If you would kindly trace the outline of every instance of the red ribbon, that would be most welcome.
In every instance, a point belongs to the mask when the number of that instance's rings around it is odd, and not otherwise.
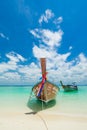
[[[46,77],[47,73],[47,72],[44,74],[42,74],[42,80],[40,85],[39,88],[37,95],[37,96],[41,96],[40,95],[42,91],[43,86],[44,88],[44,84],[47,79]]]

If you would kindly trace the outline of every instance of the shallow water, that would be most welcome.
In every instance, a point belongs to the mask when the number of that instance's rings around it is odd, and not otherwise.
[[[59,111],[58,112],[71,114],[80,115],[87,115],[87,86],[78,86],[78,89],[80,90],[76,91],[68,92],[64,92],[62,89],[57,96],[57,105],[55,106],[55,110]]]
[[[60,91],[57,96],[56,101],[51,102],[46,105],[46,104],[43,105],[43,109],[49,109],[49,112],[53,112],[56,113],[76,115],[87,116],[87,86],[78,86],[79,90],[74,92],[64,92],[61,87]],[[0,87],[0,108],[4,109],[11,108],[15,108],[22,109],[26,107],[28,107],[34,111],[38,111],[42,110],[41,105],[42,107],[42,103],[37,101],[36,99],[32,99],[29,104],[29,98],[32,88],[32,86],[3,86],[5,87]]]

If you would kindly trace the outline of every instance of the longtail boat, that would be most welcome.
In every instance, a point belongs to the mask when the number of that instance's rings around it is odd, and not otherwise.
[[[35,97],[36,95],[36,98],[42,101],[47,103],[48,102],[55,99],[58,91],[59,91],[59,87],[48,81],[46,75],[47,75],[46,68],[46,59],[45,58],[41,58],[40,60],[41,64],[42,74],[42,81],[38,83],[35,85],[34,86],[32,89],[32,92],[33,90]]]
[[[61,82],[63,81],[60,81],[61,85],[64,90],[64,91],[68,92],[69,91],[74,91],[78,90],[78,88],[76,84],[75,83],[75,82],[70,85],[65,85]]]

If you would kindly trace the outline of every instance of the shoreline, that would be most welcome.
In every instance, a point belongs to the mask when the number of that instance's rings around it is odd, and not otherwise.
[[[0,129],[3,130],[13,130],[11,129],[16,130],[14,129],[19,130],[54,130],[52,129],[59,130],[57,129],[62,130],[68,130],[66,129],[74,130],[78,130],[76,129],[83,130],[87,130],[87,117],[75,116],[65,114],[65,115],[62,113],[57,113],[53,111],[45,110],[35,113],[30,109],[26,107],[24,108],[26,109],[19,110],[15,109],[14,111],[14,109],[10,111],[10,107],[9,110],[8,112],[8,110],[4,112],[5,111],[0,111]]]

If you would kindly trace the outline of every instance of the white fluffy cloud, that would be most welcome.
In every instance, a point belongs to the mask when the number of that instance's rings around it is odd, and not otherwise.
[[[48,29],[36,29],[32,30],[29,32],[33,34],[31,35],[33,35],[40,40],[42,40],[40,41],[47,45],[51,47],[58,46],[60,46],[60,43],[62,39],[63,32],[60,28],[58,31],[52,31]]]
[[[39,45],[34,45],[33,49],[33,53],[34,57],[38,58],[45,57],[47,58],[47,63],[48,79],[55,83],[59,84],[59,81],[62,80],[63,80],[64,83],[70,83],[74,81],[75,81],[79,84],[87,84],[87,80],[86,82],[87,76],[86,72],[87,64],[87,57],[82,53],[81,53],[74,59],[70,61],[68,61],[68,57],[72,55],[70,54],[72,53],[68,52],[64,54],[59,54],[58,51],[58,47],[62,46],[61,45],[62,38],[63,34],[63,32],[60,27],[58,31],[53,31],[50,29],[38,28],[30,31],[30,32],[34,37],[38,39]],[[53,23],[57,25],[57,29],[58,27],[58,25],[63,21],[63,17],[61,16],[54,20]],[[42,23],[44,21],[44,16],[42,15],[43,17],[41,17],[39,23]],[[70,46],[69,49],[70,51],[72,48],[72,46]]]
[[[62,23],[63,21],[63,17],[61,16],[59,17],[53,21],[56,25]]]
[[[73,47],[71,46],[70,45],[69,50],[72,50]]]
[[[0,33],[0,37],[4,39],[9,40],[9,37],[6,36],[2,33]]]
[[[0,65],[0,84],[32,84],[39,80],[39,78],[41,75],[41,71],[39,65],[37,65],[34,63],[33,62],[29,64],[24,64],[23,66],[22,62],[23,63],[27,60],[24,57],[19,54],[14,52],[11,52],[6,54],[7,61],[5,62],[1,62]]]
[[[47,53],[47,57],[48,56],[46,60],[47,61],[46,63],[48,75],[47,74],[48,80],[49,80],[57,84],[59,84],[59,81],[62,80],[63,80],[64,83],[70,83],[74,81],[75,81],[79,84],[87,84],[87,72],[86,74],[87,66],[87,57],[82,53],[80,53],[77,58],[71,61],[67,61],[67,59],[71,54],[72,53],[59,54],[54,50],[47,50],[48,48],[46,49],[46,51],[44,47],[44,52],[41,47],[40,49],[38,46],[34,46],[35,48],[35,50],[34,51],[37,51],[37,52],[32,52],[34,53],[35,58],[42,58],[38,56],[43,52]],[[15,60],[12,58],[8,58],[10,59],[6,62],[1,62],[0,65],[0,83],[5,84],[33,84],[33,85],[38,82],[40,77],[41,77],[41,73],[40,60],[38,59],[38,61],[37,63],[31,62],[33,63],[23,65],[22,62],[26,61],[24,59],[26,59],[20,55],[19,57],[19,58],[18,57],[19,54],[16,53],[16,56],[14,56],[19,59],[20,59],[20,56],[23,58],[23,60]],[[38,55],[37,55],[38,51],[39,48],[40,51]],[[7,54],[6,55],[7,57]]]
[[[33,53],[36,58],[39,58],[43,57],[43,54],[45,58],[46,56],[47,62],[47,66],[48,76],[48,80],[49,80],[57,84],[59,84],[59,81],[62,80],[64,81],[62,82],[66,83],[64,84],[71,83],[74,81],[78,83],[76,84],[87,84],[87,72],[86,74],[87,66],[87,57],[84,57],[86,56],[82,53],[79,54],[78,57],[77,56],[74,60],[68,61],[68,59],[67,61],[68,57],[72,54],[69,52],[65,54],[59,54],[54,50],[49,50],[44,48],[44,49],[37,46],[34,46],[33,51]]]
[[[73,60],[68,62],[67,59],[70,55],[70,53],[66,53],[68,54],[58,55],[54,58],[52,59],[48,59],[47,62],[47,69],[49,73],[48,74],[48,80],[49,78],[52,82],[57,83],[59,83],[60,79],[61,81],[62,79],[65,84],[70,83],[74,82],[73,81],[77,82],[77,84],[87,84],[87,72],[86,74],[87,66],[87,57],[85,57],[85,55],[81,53],[82,54],[79,54],[77,58]]]
[[[35,45],[33,48],[33,53],[36,58],[39,58],[44,57],[49,58],[54,57],[52,56],[57,54],[51,50],[48,50],[50,49],[45,47],[43,48],[44,47],[39,47]]]
[[[11,53],[6,54],[6,57],[10,59],[10,61],[16,63],[20,61],[24,61],[23,62],[27,59],[24,58],[20,55],[14,52],[9,52]]]
[[[48,23],[48,20],[52,18],[53,16],[54,18],[54,12],[53,14],[52,10],[48,9],[45,11],[45,14],[42,14],[39,20],[40,25],[42,22]]]
[[[6,58],[7,58],[9,59],[5,62],[1,62],[0,65],[0,83],[5,84],[5,83],[8,84],[16,84],[21,83],[21,76],[19,72],[19,68],[21,67],[21,62],[24,62],[26,59],[20,55],[14,52],[9,52],[11,53],[6,54]]]
[[[14,52],[9,52],[11,53],[6,54],[6,57],[9,59],[7,60],[9,61],[0,63],[0,73],[2,73],[10,71],[16,71],[17,67],[18,67],[17,64],[18,63],[21,61],[23,62],[27,59],[24,58],[20,55]]]

